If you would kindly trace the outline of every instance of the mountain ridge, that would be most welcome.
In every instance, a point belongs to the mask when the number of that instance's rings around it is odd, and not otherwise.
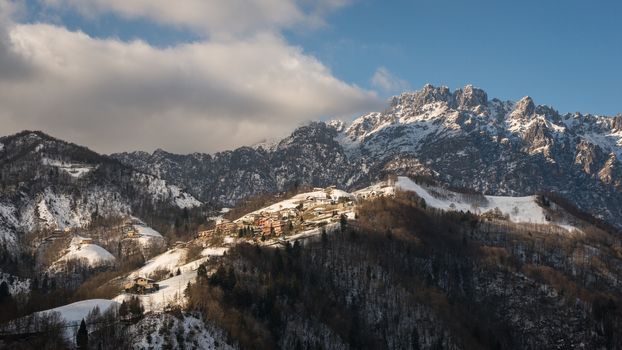
[[[85,227],[98,218],[116,217],[133,213],[145,213],[163,208],[191,208],[203,204],[180,188],[161,179],[124,164],[110,157],[99,154],[84,147],[55,138],[40,131],[24,131],[17,134],[0,138],[0,244],[0,250],[13,257],[18,256],[23,248],[23,234],[40,230],[60,230]]]
[[[175,155],[163,152],[145,153],[118,153],[110,156],[148,172],[152,169],[160,176],[175,184],[182,185],[201,200],[231,205],[246,197],[265,192],[276,192],[300,185],[325,186],[333,184],[348,189],[365,186],[390,174],[433,177],[450,186],[465,187],[493,195],[529,195],[541,192],[556,192],[567,197],[582,209],[622,227],[621,194],[622,116],[606,117],[576,113],[561,114],[551,106],[538,105],[528,96],[514,102],[490,99],[484,90],[468,85],[452,92],[448,87],[437,87],[427,84],[419,91],[404,93],[391,98],[385,111],[362,115],[347,125],[344,121],[312,122],[295,130],[291,135],[279,141],[274,147],[241,148],[212,154]],[[253,165],[240,160],[253,158]]]

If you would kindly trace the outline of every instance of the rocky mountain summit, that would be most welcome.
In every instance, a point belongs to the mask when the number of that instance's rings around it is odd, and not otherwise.
[[[579,207],[622,228],[621,164],[619,160],[622,155],[622,116],[610,117],[576,113],[561,114],[552,107],[536,104],[529,96],[515,102],[489,98],[486,92],[470,85],[452,92],[449,88],[426,85],[419,91],[404,93],[391,99],[385,111],[369,113],[358,118],[348,125],[342,121],[314,122],[298,129],[273,147],[241,148],[212,155],[205,154],[175,155],[160,150],[151,154],[140,152],[114,154],[114,158],[185,188],[200,199],[230,205],[243,198],[257,193],[281,191],[296,185],[307,184],[317,186],[335,185],[348,189],[364,186],[389,174],[433,177],[449,186],[468,188],[494,195],[528,195],[540,192],[556,192],[566,197]]]

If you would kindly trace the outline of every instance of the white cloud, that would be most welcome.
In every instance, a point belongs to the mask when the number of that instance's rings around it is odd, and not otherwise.
[[[224,41],[207,41],[161,49],[140,41],[129,42],[96,39],[80,32],[73,32],[58,26],[42,24],[10,24],[5,26],[6,40],[0,40],[0,132],[6,134],[23,129],[37,129],[106,152],[139,149],[151,150],[159,147],[178,152],[221,150],[284,134],[303,123],[324,116],[343,116],[374,108],[378,100],[375,94],[336,79],[322,63],[286,42],[279,35],[265,34]],[[19,65],[20,74],[2,74],[16,71],[15,62]]]
[[[410,84],[406,81],[399,78],[393,75],[387,68],[383,67],[379,67],[375,72],[371,79],[372,86],[382,90],[387,93],[397,93],[405,91],[410,89]]]
[[[215,37],[233,37],[266,31],[277,32],[284,28],[290,28],[296,26],[316,26],[323,23],[322,19],[324,15],[348,4],[350,0],[173,0],[40,0],[50,8],[61,9],[73,9],[85,16],[94,17],[104,14],[114,14],[129,19],[137,19],[141,18],[151,20],[161,24],[184,28]]]

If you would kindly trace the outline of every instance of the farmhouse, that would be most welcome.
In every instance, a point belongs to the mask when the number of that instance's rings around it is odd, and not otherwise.
[[[93,244],[93,239],[88,237],[77,237],[80,239],[79,243],[80,245]]]
[[[130,225],[125,225],[122,230],[125,235],[130,238],[138,237],[139,235],[138,230],[136,230],[134,226]]]
[[[124,285],[124,291],[128,293],[132,293],[141,294],[148,292],[153,292],[159,290],[159,286],[154,280],[144,277],[137,277]]]

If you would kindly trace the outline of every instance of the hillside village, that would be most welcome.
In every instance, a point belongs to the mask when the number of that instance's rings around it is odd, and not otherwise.
[[[393,194],[388,183],[354,193],[349,193],[338,189],[333,186],[325,188],[314,188],[313,191],[298,194],[289,199],[276,203],[233,220],[218,217],[213,228],[197,232],[197,238],[208,246],[221,242],[226,245],[241,241],[250,241],[261,244],[276,244],[320,233],[322,228],[329,230],[338,224],[355,218],[355,208],[358,201],[363,199]]]

